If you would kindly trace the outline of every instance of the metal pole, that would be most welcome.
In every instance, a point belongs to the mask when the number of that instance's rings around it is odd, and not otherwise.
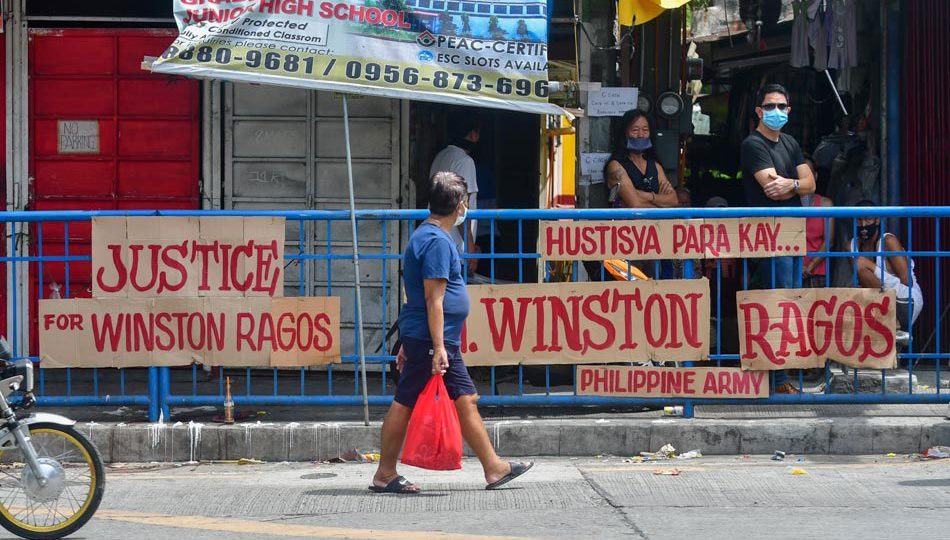
[[[362,392],[364,415],[364,425],[369,426],[369,405],[365,358],[360,276],[357,235],[357,223],[355,211],[355,199],[350,137],[347,94],[343,94],[343,106],[344,128],[349,195],[351,229],[352,233],[353,259],[355,271],[356,322],[358,334],[358,349],[362,386]]]
[[[828,69],[824,69],[824,73],[829,84],[831,88],[834,93],[840,108],[845,116],[849,116],[849,113],[843,102],[843,101],[832,79]]]

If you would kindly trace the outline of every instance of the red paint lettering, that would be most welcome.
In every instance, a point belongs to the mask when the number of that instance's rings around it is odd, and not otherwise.
[[[835,322],[835,340],[838,350],[846,357],[850,357],[857,351],[861,344],[862,340],[863,329],[860,305],[854,301],[847,301],[842,303],[837,315]],[[846,345],[844,333],[846,326],[846,320],[853,320],[853,329],[850,343]],[[852,312],[851,316],[847,317],[848,310]]]
[[[255,346],[252,336],[254,329],[254,314],[246,312],[237,313],[236,331],[237,337],[237,350],[242,351],[245,345],[250,350],[255,352],[258,350]]]
[[[893,352],[895,336],[881,321],[885,316],[889,314],[890,302],[890,297],[886,296],[878,303],[871,303],[866,307],[865,318],[870,332],[869,335],[864,336],[864,351],[860,361],[864,361],[867,357],[882,358]],[[879,351],[875,350],[873,346],[875,339],[873,339],[870,333],[876,333],[883,341],[883,348]],[[874,315],[876,311],[879,315]]]
[[[528,307],[533,303],[531,298],[518,298],[519,312],[517,317],[514,312],[514,304],[511,298],[485,298],[480,301],[485,307],[493,346],[495,351],[509,350],[506,344],[510,343],[510,350],[518,353],[522,347]],[[494,306],[496,302],[501,305],[500,324],[496,317]],[[536,309],[541,312],[540,306],[536,305]]]
[[[758,345],[765,357],[771,362],[776,365],[785,365],[785,360],[780,358],[776,358],[773,350],[766,337],[768,330],[768,312],[763,304],[750,302],[738,305],[744,314],[745,326],[743,334],[745,341],[745,353],[742,358],[751,360],[757,358],[758,354],[755,350],[754,345]],[[753,328],[753,317],[758,321],[758,328]],[[755,316],[752,315],[755,310]]]
[[[99,267],[96,278],[99,289],[107,293],[114,293],[124,289],[126,285],[128,277],[128,271],[122,258],[122,245],[108,245],[107,249],[111,252],[113,265],[117,273],[117,282],[113,285],[107,285],[103,278],[105,271],[105,267]]]
[[[644,311],[644,325],[646,333],[646,338],[651,347],[658,348],[662,347],[667,341],[669,333],[669,313],[666,305],[661,295],[657,294],[651,294],[646,301]],[[659,308],[654,311],[654,307]],[[657,337],[657,330],[659,334]]]

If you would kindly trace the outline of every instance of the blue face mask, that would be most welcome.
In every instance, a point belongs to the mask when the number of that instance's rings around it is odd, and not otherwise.
[[[642,153],[652,148],[652,142],[650,138],[627,138],[627,149],[634,152],[638,153]]]
[[[778,131],[782,129],[788,122],[788,113],[785,111],[781,111],[777,109],[769,111],[764,111],[762,120],[765,125],[771,129]]]

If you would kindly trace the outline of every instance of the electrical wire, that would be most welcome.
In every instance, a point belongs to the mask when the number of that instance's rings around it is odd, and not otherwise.
[[[577,1],[573,1],[574,17],[574,23],[575,27],[580,27],[585,37],[593,49],[600,51],[619,50],[625,39],[633,39],[633,26],[623,35],[620,38],[615,45],[606,46],[596,44],[578,15],[577,14]]]

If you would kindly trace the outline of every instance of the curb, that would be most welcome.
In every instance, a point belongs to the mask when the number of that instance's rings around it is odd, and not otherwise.
[[[937,417],[856,417],[852,418],[778,418],[748,420],[692,419],[608,419],[595,420],[557,419],[486,422],[488,433],[499,454],[508,457],[540,456],[585,457],[600,455],[633,456],[642,451],[655,451],[666,444],[672,444],[680,453],[697,448],[705,455],[772,454],[776,449],[792,454],[832,455],[861,455],[887,453],[917,453],[936,445],[950,445],[950,421]],[[379,421],[367,426],[354,422],[332,423],[254,423],[229,425],[193,423],[157,424],[118,424],[83,422],[75,426],[96,444],[106,462],[179,462],[236,460],[246,458],[270,462],[322,461],[340,457],[354,447],[366,452],[379,448]]]

